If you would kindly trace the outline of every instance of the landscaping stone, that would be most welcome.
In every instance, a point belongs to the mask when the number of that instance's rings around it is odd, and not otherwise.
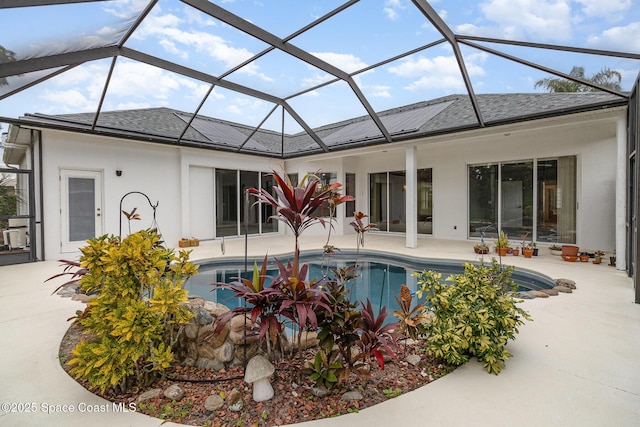
[[[317,346],[319,342],[317,335],[317,332],[313,331],[304,332],[300,338],[300,346],[303,351],[309,348]],[[293,340],[292,345],[294,349],[298,349],[298,339],[296,335],[291,338]]]
[[[185,391],[180,385],[176,384],[172,384],[167,388],[163,391],[164,396],[171,400],[179,401],[184,397],[186,393]]]
[[[558,291],[557,289],[542,289],[541,292],[545,293],[551,296],[557,296],[559,292]]]
[[[549,296],[548,294],[541,291],[536,290],[532,290],[528,292],[530,293],[529,294],[537,298],[548,298]]]
[[[410,355],[406,357],[406,361],[411,364],[411,365],[416,366],[420,363],[421,359],[421,358],[419,355],[415,354],[410,354]]]
[[[220,396],[216,394],[215,394],[208,396],[204,404],[205,409],[212,412],[217,410],[221,408],[224,404],[224,399]]]
[[[325,397],[330,394],[330,391],[326,388],[322,386],[318,387],[312,387],[312,389],[311,390],[313,395],[320,398]]]
[[[349,391],[347,392],[346,392],[342,395],[341,400],[346,401],[361,400],[363,399],[363,395],[358,391]]]
[[[568,279],[560,278],[555,281],[557,285],[567,287],[571,289],[576,289],[576,285],[575,281]]]
[[[219,360],[223,362],[231,362],[234,357],[235,346],[230,342],[226,342],[213,350],[214,357]]]
[[[558,286],[554,287],[554,289],[561,293],[571,293],[573,292],[571,288],[563,286]]]
[[[253,324],[248,316],[237,315],[233,317],[228,324],[229,330],[232,332],[242,332],[245,328],[245,324],[247,328]]]
[[[214,324],[210,324],[208,325],[202,326],[198,332],[197,338],[199,342],[208,344],[213,348],[217,348],[224,344],[229,333],[229,329],[225,326],[218,332],[215,331],[216,325]]]
[[[154,388],[145,392],[138,396],[137,400],[136,398],[137,403],[145,402],[151,400],[155,399],[161,396],[162,394],[162,389],[158,388]]]
[[[83,293],[76,293],[78,294],[74,294],[71,299],[75,301],[78,301],[86,304],[87,303],[94,297],[87,295]]]
[[[194,339],[198,336],[199,326],[196,324],[194,319],[191,319],[187,324],[184,329],[185,336],[189,339]]]
[[[225,366],[223,362],[217,359],[210,359],[203,357],[199,357],[195,362],[195,366],[199,368],[213,370],[219,370],[224,369]]]
[[[195,317],[196,323],[203,326],[209,324],[213,323],[213,318],[210,313],[206,310],[201,307],[196,309],[195,313]]]

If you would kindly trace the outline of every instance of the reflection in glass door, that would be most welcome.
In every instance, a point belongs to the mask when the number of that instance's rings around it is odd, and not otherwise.
[[[234,236],[239,235],[238,214],[238,183],[237,181],[238,171],[234,170],[216,169],[216,234],[218,237],[225,236]]]
[[[527,240],[532,240],[533,224],[533,162],[510,163],[502,164],[501,169],[501,229],[506,232],[511,240],[522,240],[527,233]]]
[[[240,215],[240,234],[258,234],[259,232],[259,207],[250,196],[248,199],[248,208],[246,205],[247,203],[247,198],[246,191],[250,188],[259,188],[260,186],[258,172],[245,171],[240,170],[240,204],[241,208]],[[248,218],[245,218],[245,213],[248,209]],[[247,233],[246,228],[248,228],[248,233]]]

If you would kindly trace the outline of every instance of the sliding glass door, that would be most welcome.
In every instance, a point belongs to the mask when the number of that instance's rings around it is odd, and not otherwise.
[[[370,202],[369,209],[371,222],[376,224],[380,231],[395,232],[402,233],[406,232],[406,190],[406,171],[392,171],[390,172],[374,173],[369,175],[369,187]],[[432,202],[433,198],[432,177],[431,169],[418,169],[417,174],[417,233],[426,234],[432,234],[433,209]]]
[[[511,240],[521,240],[526,234],[528,240],[563,243],[576,243],[576,156],[568,156],[557,158],[497,164],[473,165],[468,167],[469,191],[469,237],[496,237],[499,230],[504,230]]]

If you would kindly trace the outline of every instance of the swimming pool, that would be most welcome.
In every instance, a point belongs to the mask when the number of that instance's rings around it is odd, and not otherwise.
[[[439,271],[445,279],[449,274],[461,274],[464,270],[463,263],[469,261],[409,258],[393,254],[368,251],[361,251],[358,257],[359,274],[353,283],[349,282],[348,286],[352,293],[351,297],[353,301],[365,301],[368,297],[376,311],[383,305],[391,312],[399,308],[394,296],[399,295],[401,285],[405,284],[414,292],[417,288],[417,278],[412,274],[417,271],[430,270]],[[216,289],[211,283],[220,282],[229,283],[240,277],[251,277],[255,260],[261,266],[262,259],[247,259],[248,276],[245,272],[245,260],[240,258],[228,258],[230,259],[203,262],[200,266],[199,273],[188,280],[184,287],[188,291],[190,296],[199,296],[208,300],[223,304],[231,309],[243,305],[243,300],[235,297],[232,291],[225,289]],[[511,277],[518,286],[519,291],[535,290],[553,288],[556,284],[550,277],[522,269],[515,269]],[[307,278],[321,277],[326,270],[326,262],[324,269],[321,265],[322,253],[314,251],[301,254],[301,263],[309,263],[309,273]],[[332,268],[353,265],[355,258],[355,251],[342,251],[330,258]],[[277,271],[271,257],[269,276],[277,275]],[[283,262],[292,257],[284,255],[276,257]]]

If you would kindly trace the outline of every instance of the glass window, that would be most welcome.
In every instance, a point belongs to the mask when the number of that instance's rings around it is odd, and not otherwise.
[[[247,197],[245,193],[249,188],[259,188],[260,186],[258,172],[240,171],[240,209],[240,234],[259,234],[259,206],[249,197],[248,204],[248,218],[245,218],[245,212],[247,208]]]
[[[389,232],[406,232],[406,175],[405,171],[395,171],[389,173],[388,183],[389,187]]]
[[[509,163],[501,165],[501,229],[508,234],[510,240],[522,240],[527,232],[527,240],[532,239],[534,218],[533,209],[533,162],[529,162]]]
[[[498,224],[498,169],[497,165],[475,165],[469,167],[469,237],[481,237],[484,231],[486,237],[496,237]]]
[[[275,208],[272,206],[265,203],[260,204],[261,211],[262,231],[263,233],[272,232],[278,232],[278,221],[269,217],[275,215]],[[275,197],[277,197],[273,189],[275,185],[275,180],[272,174],[263,174],[262,179],[261,185],[263,189],[267,191]]]
[[[218,237],[225,236],[234,236],[238,235],[238,195],[237,170],[216,169],[216,234]]]
[[[417,230],[419,234],[433,234],[433,198],[432,175],[432,169],[419,169],[417,172]]]
[[[387,185],[387,172],[382,173],[374,173],[369,175],[370,187],[370,201],[369,212],[370,222],[375,224],[380,231],[388,231],[387,222],[387,196],[388,192]]]
[[[355,198],[356,192],[356,175],[352,173],[346,173],[344,195],[351,196]],[[346,218],[353,218],[355,210],[355,201],[349,201],[345,203],[345,214]]]
[[[537,160],[534,173],[534,161],[506,163],[495,165],[474,165],[469,167],[469,237],[481,237],[484,230],[486,237],[496,237],[498,230],[504,230],[509,236],[510,240],[520,240],[528,232],[527,239],[544,242],[575,243],[576,239],[576,156],[568,156],[557,158]]]
[[[537,241],[564,243],[576,243],[576,160],[575,156],[560,157],[562,158],[540,160],[537,164]]]
[[[406,232],[406,175],[405,171],[393,171],[391,172],[374,173],[369,175],[370,195],[370,200],[369,211],[370,221],[375,224],[380,231],[397,232]]]
[[[328,189],[330,185],[337,182],[337,175],[335,172],[331,172],[327,173],[319,172],[311,173],[310,171],[309,175],[313,175],[317,176],[319,180],[319,184],[316,188],[316,195]],[[321,217],[328,217],[331,215],[329,205],[324,205],[311,214]]]

